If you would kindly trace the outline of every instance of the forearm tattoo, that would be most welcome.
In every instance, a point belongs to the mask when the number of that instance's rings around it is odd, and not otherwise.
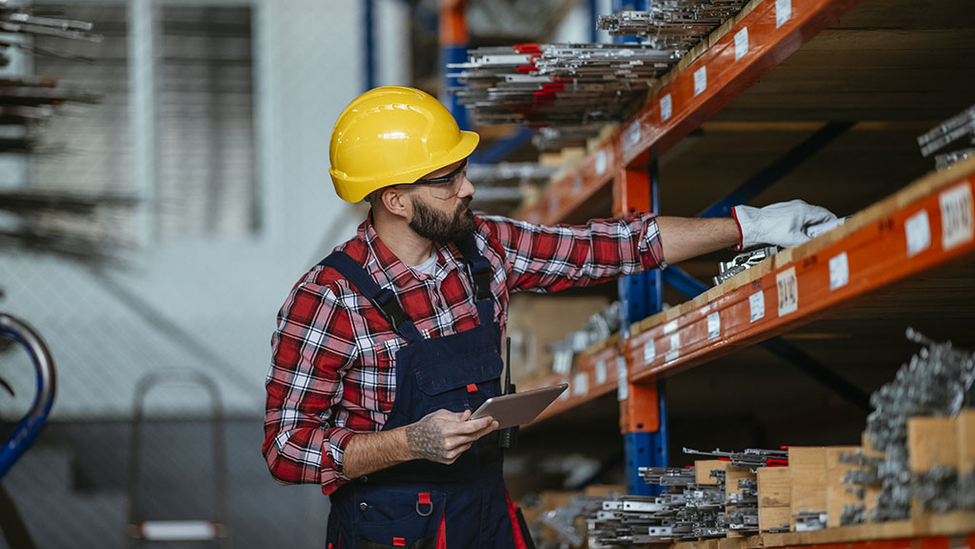
[[[438,423],[434,418],[426,417],[417,422],[406,427],[406,437],[411,454],[416,459],[424,459],[432,461],[441,462],[446,460],[445,438]]]

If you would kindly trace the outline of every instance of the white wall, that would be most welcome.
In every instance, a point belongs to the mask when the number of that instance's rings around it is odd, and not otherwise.
[[[190,366],[207,371],[218,380],[230,413],[261,414],[263,410],[263,381],[269,365],[270,341],[278,308],[299,276],[334,246],[351,235],[365,212],[348,206],[334,195],[328,175],[328,141],[334,121],[344,105],[363,90],[364,49],[362,1],[264,0],[259,3],[255,22],[257,129],[261,183],[264,187],[264,232],[246,241],[189,241],[151,245],[130,255],[130,267],[100,275],[66,261],[20,253],[0,253],[0,285],[6,292],[0,310],[29,320],[48,342],[58,367],[59,391],[52,419],[124,417],[130,413],[134,384],[146,372],[172,366]],[[0,373],[19,389],[15,402],[0,394],[0,414],[6,418],[17,417],[28,406],[34,374],[0,354]],[[138,314],[113,287],[146,305],[148,313]],[[408,58],[388,66],[408,66]]]

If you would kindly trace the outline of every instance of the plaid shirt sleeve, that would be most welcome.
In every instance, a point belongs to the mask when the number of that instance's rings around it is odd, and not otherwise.
[[[342,473],[342,462],[344,450],[353,435],[353,431],[335,426],[332,411],[344,392],[342,375],[358,354],[348,313],[330,289],[306,280],[295,286],[278,315],[278,327],[272,338],[272,363],[266,382],[265,438],[262,449],[272,476],[281,484],[319,483],[325,493],[329,493],[348,480]]]
[[[553,292],[576,286],[588,286],[646,270],[666,267],[659,231],[653,214],[643,213],[620,218],[591,220],[587,225],[573,226],[565,225],[543,226],[496,216],[486,216],[482,218],[504,250],[509,268],[508,286],[511,291]]]

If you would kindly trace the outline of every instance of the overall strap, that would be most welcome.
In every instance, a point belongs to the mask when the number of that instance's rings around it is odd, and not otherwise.
[[[395,331],[410,341],[423,339],[412,320],[401,308],[393,292],[385,288],[381,288],[369,275],[361,265],[344,252],[340,251],[335,251],[321,261],[319,265],[333,268],[341,274],[379,309],[390,321]]]
[[[494,303],[491,288],[492,268],[490,262],[477,249],[475,243],[475,237],[472,235],[462,240],[456,241],[455,244],[463,255],[469,274],[473,281],[478,313],[482,323],[493,321]]]

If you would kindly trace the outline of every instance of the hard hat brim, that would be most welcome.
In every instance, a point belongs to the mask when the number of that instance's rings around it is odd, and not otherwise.
[[[356,203],[361,201],[367,196],[374,191],[388,186],[413,183],[425,175],[466,158],[475,150],[479,142],[479,134],[471,131],[461,131],[461,138],[455,147],[435,160],[417,165],[405,171],[378,178],[374,175],[360,178],[351,177],[330,167],[329,172],[338,196],[347,202]]]

